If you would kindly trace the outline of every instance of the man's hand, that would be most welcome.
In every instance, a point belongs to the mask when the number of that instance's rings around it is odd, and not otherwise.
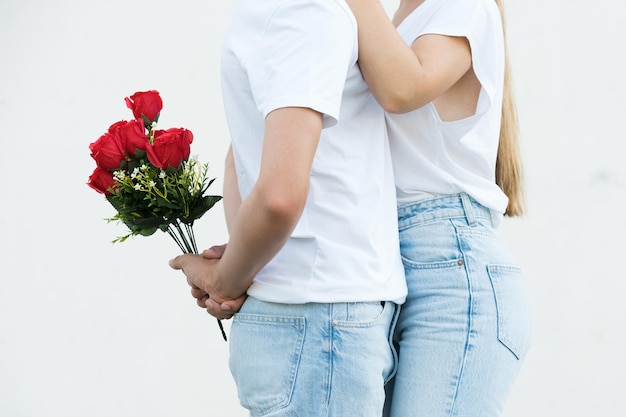
[[[199,307],[206,308],[206,302],[209,298],[209,294],[208,294],[203,290],[197,287],[193,286],[192,286],[191,290],[191,294],[196,300],[196,302]]]
[[[212,246],[211,248],[207,249],[206,249],[202,252],[202,256],[207,259],[220,259],[224,253],[227,245],[223,243],[223,245]]]
[[[245,294],[240,297],[233,300],[229,300],[219,303],[214,300],[210,298],[206,298],[204,307],[206,307],[207,313],[219,319],[228,319],[232,318],[234,314],[238,312],[248,296]],[[200,303],[200,300],[197,301]]]
[[[197,303],[200,307],[205,308],[209,314],[219,319],[230,319],[241,307],[247,297],[246,293],[240,297],[233,300],[227,300],[222,303],[221,304],[212,299],[205,293],[195,291],[192,287],[192,295],[197,299]],[[225,250],[226,244],[218,246],[214,246],[202,252],[202,256],[207,259],[220,259]]]
[[[220,291],[221,285],[218,274],[218,265],[219,259],[207,259],[199,255],[185,254],[170,260],[169,265],[174,269],[183,271],[187,278],[188,283],[192,289],[192,294],[198,301],[206,297],[212,298],[219,302],[225,301],[231,298]]]

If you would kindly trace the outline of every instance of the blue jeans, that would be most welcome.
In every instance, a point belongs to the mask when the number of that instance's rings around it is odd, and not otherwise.
[[[397,373],[387,387],[388,395],[384,415],[395,417],[493,417],[501,414],[506,399],[529,347],[531,328],[530,314],[521,272],[494,232],[489,211],[465,194],[440,197],[399,207],[399,224],[401,248],[407,279],[409,294],[398,318],[395,336],[399,358]]]
[[[293,417],[381,417],[385,397],[384,386],[395,369],[396,357],[392,342],[393,329],[399,308],[392,302],[341,303],[325,304],[280,304],[264,302],[249,296],[241,309],[234,317],[230,335],[230,368],[236,384],[241,405],[250,411],[250,416]]]

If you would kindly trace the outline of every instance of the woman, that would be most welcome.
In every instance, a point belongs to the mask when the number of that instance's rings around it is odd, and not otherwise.
[[[500,415],[508,394],[528,349],[530,338],[530,317],[521,272],[494,231],[503,215],[518,216],[524,212],[517,134],[517,121],[511,90],[499,0],[402,0],[391,23],[378,0],[347,0],[357,19],[359,30],[359,60],[362,72],[373,94],[387,112],[387,123],[397,191],[401,249],[409,290],[407,301],[402,307],[395,333],[399,362],[396,377],[387,387],[386,416],[436,417],[440,416],[487,417]]]

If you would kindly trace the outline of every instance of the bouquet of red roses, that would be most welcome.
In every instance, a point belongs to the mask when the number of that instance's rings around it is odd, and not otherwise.
[[[128,237],[138,235],[149,236],[160,230],[169,234],[184,253],[198,253],[193,230],[193,223],[217,203],[223,197],[216,195],[204,195],[215,179],[207,179],[208,164],[201,164],[196,157],[190,157],[190,145],[193,140],[193,133],[185,128],[155,129],[163,104],[158,91],[136,92],[125,100],[128,108],[132,110],[135,119],[128,121],[119,121],[111,125],[106,133],[88,146],[97,165],[87,184],[96,191],[103,194],[118,213],[106,220],[124,223],[130,231],[127,235],[116,238],[113,242],[124,242]],[[226,339],[220,320],[218,320],[224,339]]]

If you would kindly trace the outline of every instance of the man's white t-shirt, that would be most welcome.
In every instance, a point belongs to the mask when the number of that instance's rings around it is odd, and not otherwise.
[[[384,121],[384,114],[369,92],[356,62],[358,54],[356,21],[343,0],[241,0],[224,41],[222,60],[222,90],[241,196],[245,199],[256,181],[259,174],[264,131],[264,117],[273,110],[285,107],[309,107],[324,115],[324,127],[313,163],[307,202],[300,220],[287,243],[274,259],[255,277],[248,294],[265,301],[285,303],[378,301],[384,300],[402,302],[406,294],[406,285],[399,250],[395,193],[390,155]],[[299,140],[296,131],[293,140]]]
[[[495,166],[500,130],[504,67],[504,46],[501,20],[495,0],[426,0],[398,26],[398,32],[410,46],[418,37],[427,34],[436,34],[468,38],[471,47],[473,68],[481,86],[476,112],[473,116],[457,121],[442,121],[433,103],[404,114],[387,114],[388,129],[394,167],[398,204],[403,205],[439,195],[465,192],[492,211],[494,219],[500,219],[506,208],[508,201],[507,197],[495,183]]]

